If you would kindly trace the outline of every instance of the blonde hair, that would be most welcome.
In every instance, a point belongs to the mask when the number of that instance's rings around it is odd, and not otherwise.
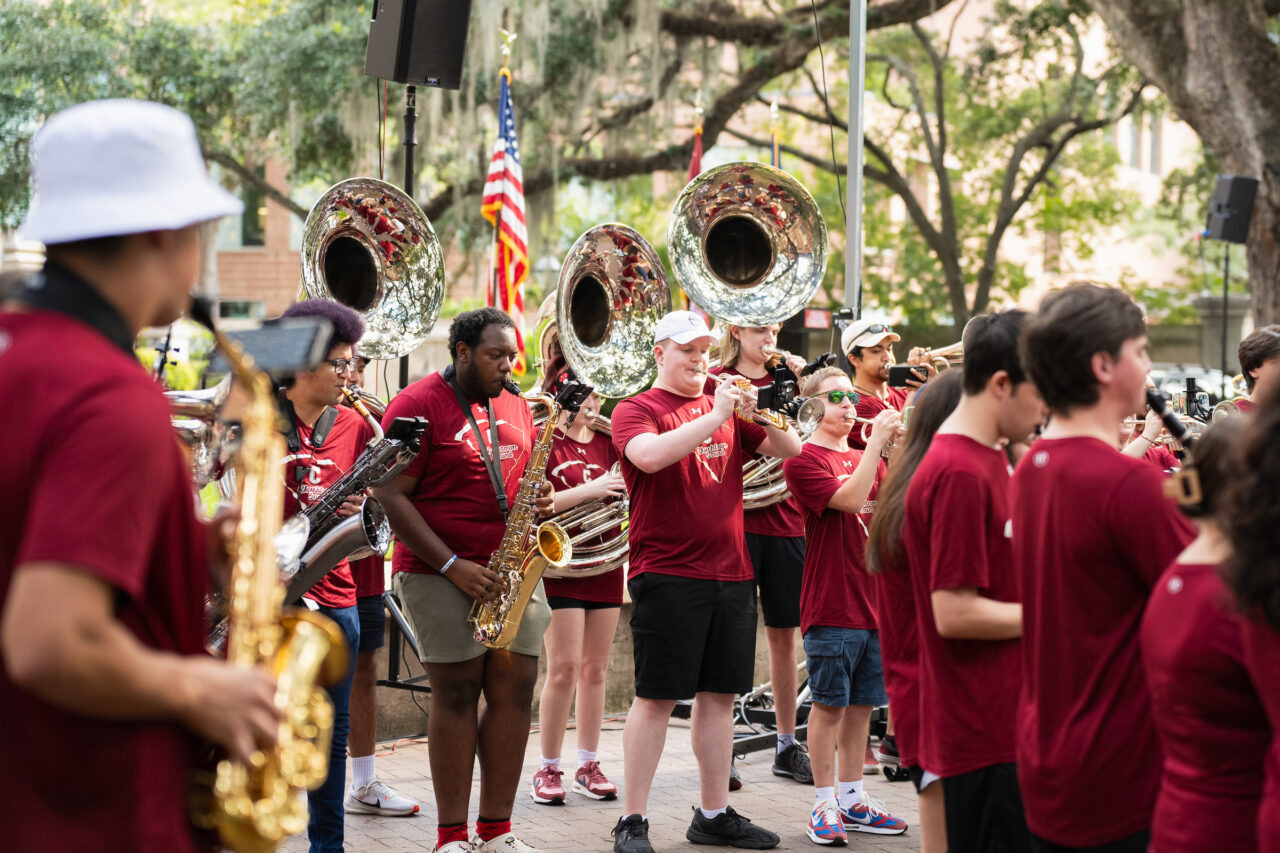
[[[719,342],[717,355],[720,367],[735,368],[741,354],[741,342],[733,334],[734,329],[755,328],[765,328],[763,327],[744,327],[726,323]],[[774,355],[768,358],[765,365],[767,369],[771,369],[781,363],[781,357]]]

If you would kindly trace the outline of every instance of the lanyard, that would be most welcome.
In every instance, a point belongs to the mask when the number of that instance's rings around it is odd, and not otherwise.
[[[444,370],[444,377],[451,387],[477,441],[477,449],[485,465],[494,490],[502,517],[506,519],[508,515],[508,502],[500,464],[500,449],[497,422],[491,400],[486,400],[491,439],[488,452],[486,452],[483,436],[473,415],[470,406],[457,381],[454,367],[450,365]]]

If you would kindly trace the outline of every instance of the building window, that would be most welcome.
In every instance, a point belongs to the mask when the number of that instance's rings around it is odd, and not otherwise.
[[[263,246],[265,242],[266,206],[264,194],[258,186],[246,183],[242,187],[242,198],[245,208],[241,218],[241,245],[245,247],[255,246]],[[260,178],[264,178],[264,169],[260,166],[255,169],[255,174]]]
[[[265,303],[261,301],[245,300],[228,300],[219,302],[219,316],[224,319],[243,319],[260,320],[265,317]]]
[[[1157,175],[1162,174],[1162,117],[1152,114],[1150,126],[1150,147],[1148,167],[1151,173]]]

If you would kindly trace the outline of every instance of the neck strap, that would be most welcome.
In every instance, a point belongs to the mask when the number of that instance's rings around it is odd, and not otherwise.
[[[449,364],[444,370],[443,377],[452,389],[460,407],[468,422],[477,443],[477,449],[488,472],[501,514],[504,519],[508,516],[509,507],[500,462],[500,448],[497,421],[490,398],[485,401],[489,423],[490,435],[489,449],[487,453],[482,434],[472,412],[471,407],[459,384],[454,366]]]

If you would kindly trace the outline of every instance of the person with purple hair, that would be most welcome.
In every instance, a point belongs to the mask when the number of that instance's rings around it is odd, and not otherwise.
[[[285,517],[303,511],[349,470],[373,435],[373,430],[356,411],[340,405],[343,389],[356,364],[354,348],[364,334],[364,322],[355,310],[332,300],[308,300],[292,304],[281,318],[312,317],[327,319],[334,329],[327,356],[315,370],[298,373],[280,394],[285,415],[288,450],[284,459]],[[312,853],[342,850],[344,838],[344,808],[347,740],[349,728],[349,701],[360,634],[356,587],[348,561],[344,559],[303,595],[306,606],[333,619],[347,639],[351,664],[341,681],[327,689],[335,710],[328,779],[308,796],[310,815],[308,830]],[[365,496],[351,494],[336,513],[346,517],[360,511]]]

